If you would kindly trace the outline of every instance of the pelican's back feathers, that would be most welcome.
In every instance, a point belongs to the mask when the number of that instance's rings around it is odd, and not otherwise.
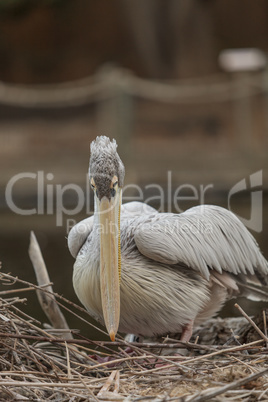
[[[205,205],[192,208],[181,214],[158,214],[151,218],[144,219],[135,232],[135,243],[142,254],[156,261],[171,264],[176,264],[180,263],[200,272],[209,281],[211,270],[221,273],[225,271],[235,276],[240,287],[247,286],[245,277],[254,278],[264,285],[268,285],[268,263],[261,253],[256,241],[239,219],[231,212],[223,208],[210,205]],[[262,293],[264,299],[265,290],[263,288]]]

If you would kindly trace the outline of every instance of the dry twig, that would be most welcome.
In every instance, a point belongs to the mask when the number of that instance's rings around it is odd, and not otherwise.
[[[236,302],[235,306],[240,312],[248,321],[252,326],[265,341],[266,343],[268,342],[268,338],[267,337],[254,322],[246,313]]]
[[[47,316],[51,323],[54,328],[61,329],[70,329],[56,301],[51,284],[44,260],[43,259],[41,251],[35,235],[33,231],[31,231],[30,238],[29,255],[33,265],[37,279],[38,285],[42,287],[46,286],[47,290],[51,293],[50,297],[47,296],[47,293],[37,290],[38,299],[43,310]],[[72,334],[69,332],[63,332],[62,335],[65,339],[72,339]]]

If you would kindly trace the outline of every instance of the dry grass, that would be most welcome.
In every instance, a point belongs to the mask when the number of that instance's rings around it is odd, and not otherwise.
[[[119,338],[115,344],[116,350],[110,348],[112,342],[97,342],[81,337],[78,332],[73,332],[74,339],[64,339],[59,330],[44,329],[37,320],[24,314],[19,307],[24,300],[18,296],[25,290],[29,291],[38,289],[49,294],[45,289],[22,281],[9,275],[2,273],[0,279],[1,284],[10,285],[15,281],[19,281],[23,290],[13,290],[9,285],[5,291],[0,292],[0,332],[0,400],[39,401],[47,400],[60,401],[96,401],[100,400],[117,401],[202,401],[212,400],[217,401],[261,401],[268,400],[268,352],[265,328],[258,334],[251,324],[247,323],[247,329],[252,328],[256,333],[258,339],[241,345],[238,338],[233,336],[234,346],[227,340],[227,345],[207,345],[190,343],[186,345],[174,339],[167,338],[153,345],[149,343],[139,344],[132,344],[133,353],[126,353],[125,349],[129,344]],[[59,305],[80,316],[84,320],[81,308],[56,295]],[[182,347],[188,350],[185,356],[177,354]],[[215,332],[217,327],[215,319],[208,329],[213,327]],[[225,321],[220,319],[221,332]],[[246,325],[244,320],[240,329]],[[200,334],[202,340],[202,330]]]

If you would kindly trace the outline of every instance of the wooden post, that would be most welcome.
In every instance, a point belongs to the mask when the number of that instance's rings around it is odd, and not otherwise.
[[[99,73],[99,78],[104,85],[104,90],[99,100],[97,107],[97,131],[98,135],[105,135],[116,139],[117,143],[120,144],[120,154],[122,155],[122,159],[129,160],[130,152],[131,135],[133,128],[133,101],[131,96],[128,91],[128,72],[124,70],[108,66],[104,66]]]
[[[237,144],[240,151],[247,153],[251,153],[253,146],[253,135],[252,118],[252,114],[249,83],[250,79],[249,73],[244,72],[240,72],[235,74],[235,82],[237,85],[237,98],[234,102],[234,113],[236,134]]]

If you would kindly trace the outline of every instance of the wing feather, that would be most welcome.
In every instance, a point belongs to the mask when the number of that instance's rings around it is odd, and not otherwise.
[[[135,242],[140,252],[144,255],[156,261],[171,264],[181,263],[198,271],[207,279],[209,279],[211,269],[221,273],[225,271],[235,274],[245,274],[249,273],[254,276],[255,269],[265,275],[268,275],[268,264],[260,251],[257,243],[254,238],[242,223],[232,212],[220,207],[209,205],[204,205],[192,208],[181,214],[156,214],[153,219],[146,219],[138,226],[134,236]]]

